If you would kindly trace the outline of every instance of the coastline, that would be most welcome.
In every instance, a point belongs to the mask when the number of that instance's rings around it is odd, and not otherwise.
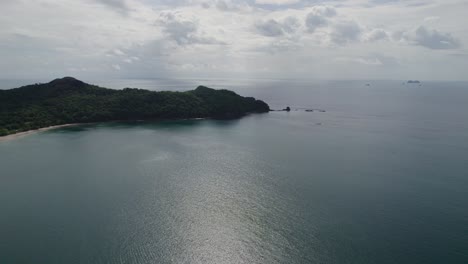
[[[20,132],[3,136],[0,137],[0,142],[5,141],[11,140],[26,136],[32,134],[45,131],[51,130],[59,128],[74,126],[79,125],[83,125],[80,123],[73,123],[71,124],[67,124],[57,125],[31,130]]]
[[[94,124],[101,123],[124,122],[141,122],[150,121],[148,120],[111,120],[109,121],[94,122],[82,123],[73,123],[67,124],[57,125],[46,127],[30,130],[7,135],[5,136],[0,136],[0,142],[12,140],[26,136],[36,133],[66,127],[84,125]],[[156,119],[152,121],[173,120],[203,120],[211,118],[209,117],[203,117],[199,118],[192,118],[170,119]]]
[[[163,119],[165,118],[157,119],[152,119],[148,120],[144,119],[138,120],[114,120],[94,122],[80,123],[71,123],[67,124],[57,125],[46,127],[25,131],[7,135],[5,136],[0,136],[0,142],[12,140],[26,136],[36,133],[66,127],[84,125],[103,123],[124,122],[137,122],[160,121],[165,121],[188,120],[205,120],[214,118],[212,117],[197,117],[195,118],[173,118]],[[251,113],[247,113],[246,115],[253,114]]]

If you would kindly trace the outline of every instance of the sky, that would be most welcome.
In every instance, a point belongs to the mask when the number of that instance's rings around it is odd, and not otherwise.
[[[346,0],[340,1],[286,0],[27,0],[0,0],[0,79],[51,78],[70,76],[81,78],[272,78],[317,79],[468,80],[468,0]]]

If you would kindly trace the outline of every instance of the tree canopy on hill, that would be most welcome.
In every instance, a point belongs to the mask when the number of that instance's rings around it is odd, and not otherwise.
[[[234,118],[242,116],[248,113],[260,113],[270,111],[269,106],[264,102],[251,97],[243,97],[229,90],[217,90],[202,86],[190,91],[182,92],[174,92],[164,91],[158,92],[132,88],[128,88],[121,90],[114,90],[91,85],[70,77],[60,78],[44,84],[36,84],[8,90],[0,90],[0,136],[45,127],[64,124],[122,120],[176,119],[209,117],[216,118]]]

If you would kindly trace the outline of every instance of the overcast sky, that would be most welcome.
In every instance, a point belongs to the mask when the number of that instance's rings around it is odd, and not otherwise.
[[[63,76],[73,76],[87,78],[190,78],[197,77],[351,79],[410,79],[433,80],[468,80],[468,0],[359,0],[339,1],[289,0],[30,0],[0,0],[0,78],[51,78]]]

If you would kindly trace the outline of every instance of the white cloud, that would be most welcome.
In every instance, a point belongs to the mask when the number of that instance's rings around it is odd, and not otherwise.
[[[330,36],[330,38],[332,42],[337,44],[342,45],[348,44],[352,42],[358,41],[362,33],[362,29],[361,26],[354,21],[343,21],[334,25],[333,30]]]
[[[404,32],[402,35],[402,39],[407,41],[412,44],[422,46],[431,49],[458,49],[461,45],[460,41],[451,34],[438,31],[438,30],[426,28],[425,26],[418,26],[415,30],[408,32]]]
[[[329,24],[330,18],[336,16],[337,12],[335,8],[327,6],[315,6],[308,14],[306,18],[305,23],[309,32],[313,33],[316,29],[327,26]]]
[[[248,5],[244,3],[238,1],[230,0],[217,0],[215,3],[216,8],[221,11],[230,12],[238,12],[249,11],[250,9]]]
[[[258,22],[255,26],[259,33],[265,36],[271,37],[282,36],[284,33],[282,24],[273,19],[268,19],[270,20]]]
[[[435,22],[441,19],[439,18],[441,17],[435,16],[432,16],[424,18],[424,22]]]
[[[300,2],[300,0],[255,0],[256,5],[257,4],[261,4],[266,5],[264,4],[277,5],[287,5],[294,4]]]
[[[119,49],[117,48],[115,49],[113,49],[112,52],[116,55],[121,55],[119,56],[124,55],[125,55],[125,53]]]
[[[296,32],[301,25],[301,23],[298,18],[297,18],[293,16],[288,16],[290,17],[285,18],[283,22],[283,29],[286,33],[290,33],[291,34]]]
[[[269,37],[275,37],[282,36],[286,34],[292,34],[296,32],[301,25],[299,19],[293,16],[288,16],[282,20],[278,21],[274,19],[269,19],[265,21],[259,21],[254,25],[259,34]]]
[[[196,21],[185,19],[179,15],[171,12],[162,13],[159,19],[159,25],[161,25],[164,33],[172,40],[176,42],[179,45],[204,44],[226,44],[221,41],[209,36],[204,36],[201,32],[200,34],[199,25]]]
[[[33,77],[50,78],[73,73],[76,77],[93,75],[101,78],[124,77],[144,77],[232,76],[295,77],[299,78],[324,77],[358,78],[371,69],[375,77],[391,79],[423,72],[429,78],[454,78],[467,79],[465,72],[468,62],[463,54],[468,54],[468,50],[464,45],[468,40],[467,17],[468,7],[463,0],[438,0],[426,1],[418,0],[398,1],[378,0],[374,1],[354,0],[340,1],[248,0],[61,0],[15,1],[5,0],[0,2],[0,78],[28,78]],[[415,76],[422,79],[426,76]]]
[[[319,14],[309,13],[307,16],[305,23],[307,27],[309,32],[313,32],[318,28],[322,27],[327,26],[329,22],[327,18],[323,16],[317,15]]]
[[[125,0],[94,0],[97,1],[99,3],[106,5],[117,10],[118,11],[126,13],[128,11],[129,7],[126,2]]]
[[[373,42],[371,41],[387,40],[389,39],[389,35],[388,34],[385,30],[378,28],[377,29],[373,29],[367,33],[365,39],[368,41]]]

